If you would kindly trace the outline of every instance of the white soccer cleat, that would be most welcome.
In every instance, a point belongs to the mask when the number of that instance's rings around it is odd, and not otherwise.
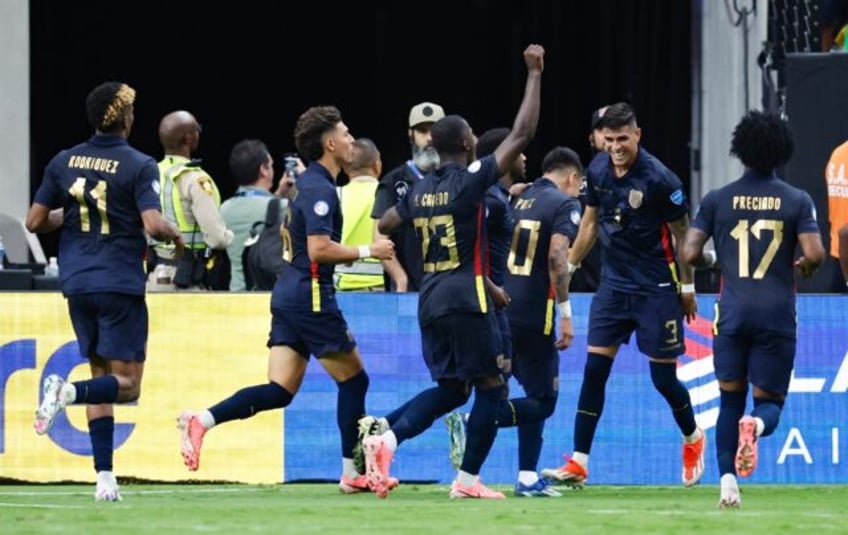
[[[365,474],[366,470],[364,450],[362,446],[365,438],[375,435],[381,435],[387,432],[390,428],[388,422],[383,418],[379,418],[374,416],[366,415],[358,420],[358,436],[353,451],[353,460],[356,471],[360,474]]]
[[[741,495],[736,478],[733,474],[724,474],[720,480],[720,499],[718,505],[718,509],[732,509],[739,508],[741,504]]]
[[[113,473],[109,471],[102,471],[97,473],[97,482],[95,496],[95,501],[104,501],[111,502],[122,501],[122,496],[116,479]]]
[[[57,414],[67,406],[67,400],[63,391],[66,383],[61,377],[55,374],[51,374],[44,380],[43,387],[43,399],[35,414],[34,428],[38,435],[44,435],[49,431]]]

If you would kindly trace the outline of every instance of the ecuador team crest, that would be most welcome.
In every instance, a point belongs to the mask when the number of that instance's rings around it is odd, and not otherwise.
[[[628,202],[630,206],[634,209],[638,209],[642,205],[644,194],[643,192],[637,189],[632,189],[629,193],[628,198]]]

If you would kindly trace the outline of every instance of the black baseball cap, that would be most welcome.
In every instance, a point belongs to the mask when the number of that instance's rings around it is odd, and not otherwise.
[[[592,113],[591,120],[591,129],[593,130],[597,129],[600,122],[608,106],[604,106],[597,109]]]

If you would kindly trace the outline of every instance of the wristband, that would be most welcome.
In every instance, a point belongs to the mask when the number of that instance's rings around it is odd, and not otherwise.
[[[358,248],[359,254],[358,258],[362,259],[363,258],[368,258],[372,256],[370,250],[370,246],[366,245],[359,245]]]
[[[686,284],[682,284],[681,287],[681,293],[689,293],[694,294],[695,292],[695,284],[693,283],[688,283]]]
[[[572,275],[580,266],[580,264],[573,264],[569,261],[567,261],[567,270],[569,275]]]
[[[556,304],[557,313],[563,318],[572,318],[572,310],[570,301],[564,301]]]

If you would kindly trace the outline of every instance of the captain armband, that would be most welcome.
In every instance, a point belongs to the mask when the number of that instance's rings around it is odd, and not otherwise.
[[[572,309],[570,301],[565,301],[557,303],[556,308],[557,312],[562,318],[566,318],[570,319],[572,316]]]
[[[362,245],[358,246],[358,254],[359,254],[358,258],[362,259],[364,258],[368,258],[372,256],[371,253],[370,246],[366,245]]]

